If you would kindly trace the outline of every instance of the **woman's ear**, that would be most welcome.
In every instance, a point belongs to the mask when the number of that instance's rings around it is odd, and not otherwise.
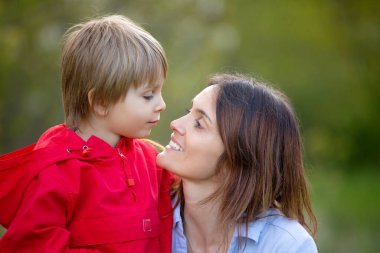
[[[89,92],[87,97],[90,108],[94,111],[94,113],[100,116],[106,116],[108,112],[107,107],[104,106],[98,103],[94,102],[93,96],[94,92],[94,91],[92,88]]]

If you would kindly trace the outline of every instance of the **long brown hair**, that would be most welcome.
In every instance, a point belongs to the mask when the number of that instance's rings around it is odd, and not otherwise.
[[[219,133],[224,144],[225,150],[218,161],[218,175],[221,179],[221,185],[217,191],[209,197],[205,199],[204,203],[213,199],[219,199],[221,204],[219,218],[223,227],[227,229],[233,227],[237,224],[246,224],[246,230],[249,222],[256,220],[258,216],[268,209],[275,207],[288,217],[296,220],[301,224],[315,237],[317,230],[317,222],[311,207],[311,203],[304,171],[302,155],[302,146],[298,121],[290,103],[284,94],[252,78],[237,74],[219,74],[210,78],[209,85],[216,85],[218,89],[216,104],[216,115]],[[184,203],[181,185],[179,185],[179,201]]]

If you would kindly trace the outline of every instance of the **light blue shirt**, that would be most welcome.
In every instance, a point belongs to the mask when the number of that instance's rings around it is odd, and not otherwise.
[[[286,217],[277,209],[269,209],[263,218],[262,218],[249,224],[247,233],[244,225],[241,225],[235,229],[228,253],[310,253],[318,253],[317,248],[313,239],[303,227],[296,221]],[[183,228],[183,222],[180,213],[179,205],[174,211],[173,216],[174,220],[172,238],[172,253],[187,253],[187,243]],[[241,249],[238,251],[238,236],[243,237],[247,242],[245,249],[244,248],[244,239]],[[237,233],[240,228],[240,235]]]

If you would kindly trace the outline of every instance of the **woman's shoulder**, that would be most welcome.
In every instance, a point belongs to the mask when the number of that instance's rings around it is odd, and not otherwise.
[[[265,222],[265,228],[270,231],[276,230],[277,231],[281,232],[284,236],[288,235],[291,237],[295,239],[299,237],[310,237],[310,235],[302,225],[296,220],[285,216],[282,212],[277,209],[270,209],[267,213],[263,218]]]
[[[252,221],[249,225],[248,232],[251,238],[255,241],[259,248],[267,249],[268,248],[272,248],[267,252],[314,252],[318,252],[313,238],[301,224],[297,220],[288,218],[277,209],[270,209],[256,221]]]

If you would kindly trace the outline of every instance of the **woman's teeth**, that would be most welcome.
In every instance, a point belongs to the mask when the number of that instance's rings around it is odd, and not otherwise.
[[[182,147],[181,147],[176,143],[171,140],[169,143],[169,146],[173,149],[177,151],[183,151]]]

